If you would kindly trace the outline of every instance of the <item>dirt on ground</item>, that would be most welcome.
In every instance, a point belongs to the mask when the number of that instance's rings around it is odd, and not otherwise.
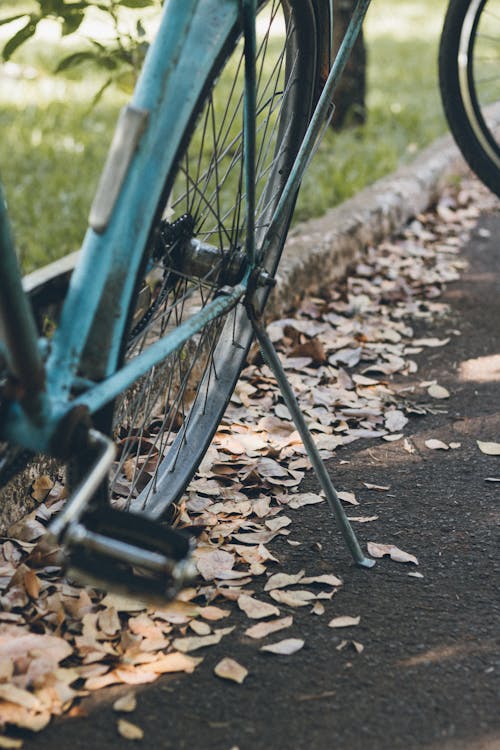
[[[336,574],[345,581],[322,616],[312,617],[307,608],[289,609],[295,621],[285,637],[300,637],[306,645],[289,657],[262,652],[259,642],[245,636],[241,627],[206,652],[204,664],[192,675],[165,677],[153,684],[136,688],[137,710],[123,717],[141,727],[145,737],[135,745],[176,750],[272,750],[316,748],[320,750],[500,750],[500,669],[499,528],[500,456],[481,453],[477,441],[500,442],[500,207],[495,203],[481,219],[463,253],[469,264],[460,281],[449,284],[443,299],[452,311],[432,324],[422,323],[420,335],[451,339],[447,345],[414,356],[419,371],[400,381],[401,394],[417,408],[426,401],[420,383],[436,381],[451,394],[424,415],[414,413],[405,429],[406,450],[402,441],[361,440],[342,448],[327,465],[337,487],[353,489],[361,505],[350,514],[378,519],[355,527],[362,541],[391,544],[418,557],[418,566],[381,558],[370,571],[353,566],[325,503],[303,508],[293,536],[303,544],[291,547],[282,536],[271,547],[289,574],[304,569]],[[130,688],[103,689],[83,703],[84,716],[57,719],[39,735],[24,738],[24,748],[127,748],[132,741],[119,735],[113,702]],[[215,678],[212,668],[228,654],[250,672],[242,684]],[[341,628],[324,626],[333,615],[360,618],[359,624]],[[456,447],[430,450],[424,442],[433,439]],[[301,490],[318,491],[317,479],[308,475]],[[231,623],[246,621],[244,613],[236,610]]]

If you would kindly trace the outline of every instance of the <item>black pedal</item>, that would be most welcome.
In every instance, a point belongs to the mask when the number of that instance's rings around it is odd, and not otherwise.
[[[174,598],[181,587],[195,577],[196,571],[191,556],[194,541],[188,535],[163,525],[142,515],[105,508],[101,508],[85,513],[76,523],[70,523],[65,532],[63,540],[66,556],[66,572],[72,579],[108,590],[113,590],[146,598],[163,601]]]

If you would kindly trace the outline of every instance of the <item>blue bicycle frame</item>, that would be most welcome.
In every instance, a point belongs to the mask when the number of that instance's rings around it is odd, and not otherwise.
[[[206,70],[211,68],[232,29],[241,19],[246,46],[245,158],[247,211],[253,217],[253,153],[255,113],[254,78],[256,0],[170,0],[166,3],[158,34],[149,51],[131,103],[122,112],[92,209],[79,263],[74,273],[48,356],[44,357],[44,345],[37,341],[36,327],[22,289],[5,202],[0,191],[0,336],[6,344],[0,349],[19,385],[0,424],[0,440],[15,443],[33,451],[61,455],[62,428],[78,408],[93,414],[179,347],[198,330],[236,304],[246,293],[258,263],[250,222],[247,243],[247,271],[243,280],[125,366],[118,368],[120,348],[136,276],[165,185],[163,181],[172,168],[194,106],[202,91]],[[265,242],[271,242],[291,206],[310,156],[332,109],[331,104],[335,87],[356,39],[371,0],[358,1],[346,37],[335,60],[267,234]],[[79,368],[89,377],[80,396],[73,398]]]

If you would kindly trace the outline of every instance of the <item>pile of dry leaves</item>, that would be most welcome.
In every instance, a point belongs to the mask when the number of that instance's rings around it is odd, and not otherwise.
[[[65,500],[61,483],[42,476],[32,489],[42,501],[36,511],[12,529],[0,548],[0,726],[42,730],[54,715],[80,712],[79,699],[95,690],[118,682],[132,686],[156,680],[162,673],[193,672],[202,661],[199,651],[220,641],[234,629],[230,616],[237,606],[250,620],[245,635],[263,642],[262,650],[289,655],[304,646],[301,638],[276,636],[292,626],[294,607],[305,607],[319,617],[342,582],[337,576],[302,570],[291,573],[281,571],[271,542],[278,536],[291,545],[300,545],[300,507],[324,501],[321,496],[298,490],[310,463],[270,373],[256,350],[236,389],[225,418],[179,510],[179,523],[203,527],[195,554],[200,580],[174,602],[160,607],[109,593],[78,587],[61,577],[56,551],[45,550],[38,544],[48,521]],[[400,237],[370,249],[343,285],[304,301],[293,316],[271,323],[268,330],[282,358],[292,386],[323,456],[329,459],[339,447],[362,437],[401,442],[402,449],[412,451],[411,442],[403,436],[409,413],[417,409],[404,399],[404,389],[391,387],[391,378],[417,372],[413,356],[427,348],[444,346],[448,340],[413,337],[412,320],[444,314],[447,308],[438,300],[444,284],[456,279],[464,264],[457,254],[465,232],[475,225],[477,214],[472,186],[453,197],[444,196],[434,212],[415,220]],[[214,672],[220,677],[242,683],[248,671],[229,657],[219,662]],[[375,556],[390,554],[396,561],[417,563],[416,558],[391,545],[371,544],[368,551]],[[426,383],[430,404],[448,398],[447,390],[435,383]],[[141,737],[140,727],[121,719],[117,730],[130,739]],[[330,627],[355,626],[360,618],[337,616],[327,622]],[[21,739],[3,736],[0,747],[20,747]],[[130,694],[116,708],[128,712],[136,703]],[[353,506],[359,505],[354,493],[343,492],[340,499]],[[352,520],[366,523],[374,519],[355,512]],[[343,641],[341,647],[350,644],[360,653],[364,646],[356,641]],[[365,485],[381,492],[388,488]]]

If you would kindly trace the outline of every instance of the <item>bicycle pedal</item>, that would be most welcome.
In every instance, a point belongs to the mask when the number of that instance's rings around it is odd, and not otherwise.
[[[163,526],[158,522],[141,515],[107,508],[99,508],[84,514],[75,524],[70,524],[64,536],[66,574],[72,579],[101,588],[161,601],[172,599],[183,586],[195,577],[196,571],[191,555],[194,543],[190,537],[179,531]]]

